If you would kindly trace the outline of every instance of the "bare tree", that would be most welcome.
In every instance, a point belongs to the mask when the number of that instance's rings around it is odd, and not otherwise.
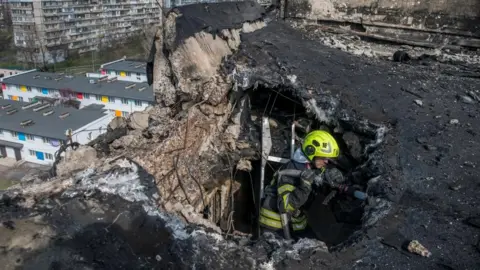
[[[23,35],[24,39],[24,43],[20,51],[21,51],[24,56],[25,62],[32,63],[36,66],[38,62],[38,54],[42,55],[40,63],[42,64],[42,68],[46,70],[47,58],[47,50],[42,38],[39,35],[35,25],[31,25],[27,28],[24,28]]]

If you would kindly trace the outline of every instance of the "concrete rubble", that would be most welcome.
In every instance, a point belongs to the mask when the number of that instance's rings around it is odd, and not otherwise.
[[[413,269],[446,267],[475,269],[478,265],[472,235],[478,236],[478,229],[464,224],[461,218],[478,215],[478,172],[472,168],[480,161],[472,153],[480,149],[474,138],[480,131],[475,123],[480,107],[457,101],[458,94],[478,102],[478,79],[471,75],[479,71],[469,66],[477,57],[455,58],[466,65],[457,65],[447,57],[429,58],[431,65],[421,65],[416,54],[409,52],[413,61],[394,63],[389,59],[398,48],[390,48],[384,57],[356,39],[315,30],[315,34],[305,35],[306,26],[271,19],[264,9],[254,2],[229,2],[212,4],[197,4],[174,8],[163,17],[163,27],[158,29],[152,49],[153,83],[157,105],[123,118],[113,120],[106,133],[86,146],[68,151],[56,168],[56,177],[46,180],[28,179],[0,195],[0,209],[3,225],[0,229],[3,257],[0,261],[8,270],[18,266],[60,269],[67,264],[77,268],[174,269],[284,269],[293,267],[310,268],[322,265],[329,269],[372,269],[378,266]],[[315,128],[329,129],[341,141],[342,153],[338,165],[352,183],[364,188],[369,196],[368,202],[359,205],[354,201],[335,204],[339,213],[355,213],[355,217],[339,226],[336,239],[302,239],[293,244],[266,233],[254,242],[250,241],[251,231],[240,232],[234,218],[250,220],[252,211],[246,210],[243,217],[237,214],[249,205],[235,195],[250,187],[259,159],[261,118],[269,114],[275,156],[289,157],[289,128],[293,121]],[[432,253],[429,261],[419,256],[408,258],[396,251],[379,245],[378,239],[397,230],[427,246]],[[321,223],[326,218],[313,208],[313,221]],[[452,182],[465,188],[448,190]]]

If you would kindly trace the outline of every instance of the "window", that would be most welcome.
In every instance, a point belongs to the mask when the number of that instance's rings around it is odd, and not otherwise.
[[[123,118],[124,117],[128,117],[129,113],[124,111],[122,113]]]
[[[31,102],[33,101],[33,98],[28,98],[28,101]]]
[[[34,135],[26,134],[27,141],[28,140],[34,140],[35,139]]]
[[[122,98],[122,100],[121,98],[122,104],[128,104],[128,100],[126,98]]]
[[[27,90],[28,92],[32,92],[32,88],[29,86],[27,86]]]
[[[136,76],[141,76],[141,73],[136,73]]]
[[[23,102],[23,97],[18,97],[18,100],[22,102]]]
[[[11,131],[10,133],[12,137],[18,137],[18,133],[17,132]]]
[[[48,138],[43,137],[42,139],[44,143],[48,143],[46,144],[50,143],[50,139]]]
[[[126,72],[127,77],[128,76],[131,76],[131,72]]]
[[[0,136],[3,136],[3,130],[0,129]]]
[[[108,97],[109,104],[110,103],[115,103],[115,97]]]
[[[12,95],[8,95],[8,98],[9,100],[13,100],[13,96]]]
[[[100,95],[95,95],[95,97],[97,101],[101,101],[102,99]]]
[[[84,99],[89,99],[90,98],[90,94],[88,94],[84,93],[83,97],[84,95]]]
[[[45,158],[49,160],[53,160],[53,155],[49,153],[45,153]]]
[[[29,150],[29,155],[32,156],[36,156],[36,151],[32,150]]]
[[[135,106],[142,106],[142,101],[135,100],[134,102]]]

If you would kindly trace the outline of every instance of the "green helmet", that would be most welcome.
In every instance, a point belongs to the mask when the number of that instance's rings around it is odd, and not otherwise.
[[[311,161],[313,161],[314,157],[327,158],[335,158],[339,156],[339,147],[336,141],[331,134],[326,131],[320,130],[316,130],[307,134],[304,141],[302,146],[302,150],[306,157]]]

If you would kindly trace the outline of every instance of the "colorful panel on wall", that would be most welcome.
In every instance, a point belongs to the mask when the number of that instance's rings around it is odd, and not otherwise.
[[[48,89],[44,88],[42,88],[42,94],[48,95]]]
[[[18,101],[18,96],[13,96],[12,99],[16,101]]]
[[[102,102],[107,103],[108,101],[108,97],[106,96],[102,96]]]
[[[37,151],[36,154],[37,159],[40,160],[44,160],[44,153],[42,152]]]
[[[101,75],[106,75],[106,71],[102,69],[101,71]]]
[[[5,82],[4,84],[3,82],[1,86],[3,91],[7,90],[5,89],[7,88]]]
[[[77,99],[83,99],[83,93],[77,93],[77,95],[76,93]]]
[[[126,77],[126,72],[122,72],[124,71],[120,72],[120,76],[122,77]]]
[[[118,110],[115,110],[115,116],[117,117],[121,117],[122,115],[122,111]]]
[[[26,141],[26,137],[24,133],[18,133],[18,139],[22,141]]]
[[[20,90],[23,92],[26,92],[27,91],[27,87],[25,86],[20,86]]]

